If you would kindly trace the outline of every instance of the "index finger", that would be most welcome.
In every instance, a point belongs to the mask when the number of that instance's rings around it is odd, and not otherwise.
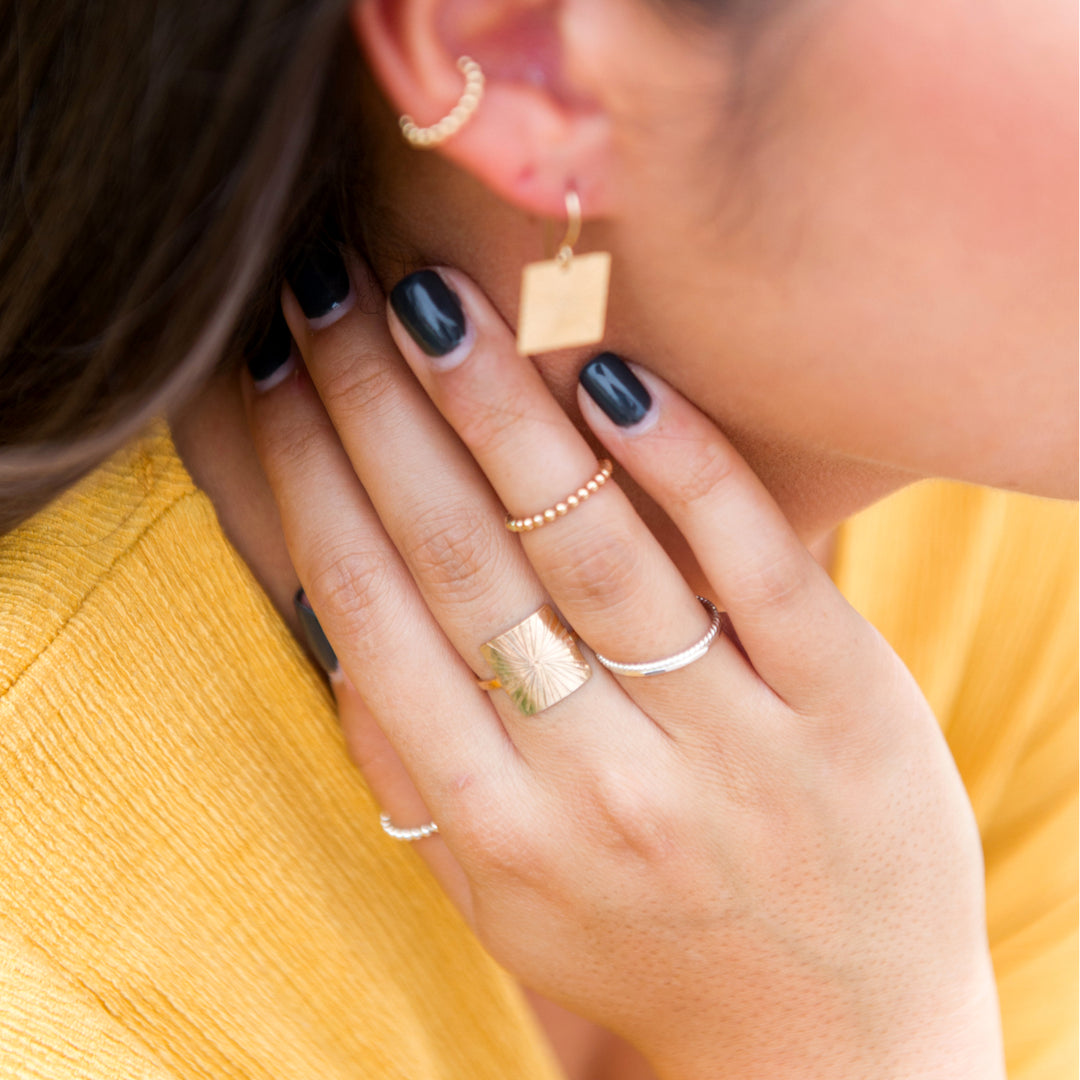
[[[714,423],[658,377],[633,364],[632,371],[651,397],[654,421],[644,430],[616,426],[583,388],[579,388],[579,402],[586,421],[642,488],[662,507],[686,539],[759,675],[789,706],[812,710],[836,690],[840,671],[845,689],[850,689],[852,656],[864,648],[872,628],[850,605],[802,541],[764,484]]]

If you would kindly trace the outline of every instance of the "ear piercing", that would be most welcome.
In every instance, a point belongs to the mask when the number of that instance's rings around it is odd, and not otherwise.
[[[611,264],[611,254],[606,252],[575,253],[574,248],[580,236],[582,223],[581,199],[571,184],[565,191],[567,225],[566,233],[553,258],[527,264],[522,273],[516,346],[519,354],[525,356],[553,350],[599,343],[604,336]],[[400,116],[399,124],[404,138],[415,149],[429,149],[440,145],[457,133],[475,112],[483,95],[485,79],[479,63],[467,56],[461,56],[457,65],[465,77],[465,88],[457,103],[446,116],[430,126],[419,127],[410,115]]]
[[[567,224],[566,233],[553,258],[526,264],[522,273],[516,346],[519,355],[526,356],[558,349],[598,343],[604,338],[611,262],[611,253],[602,251],[578,254],[573,249],[580,236],[582,224],[581,201],[575,189],[570,186],[565,193]]]
[[[410,115],[403,115],[398,122],[404,137],[414,148],[422,149],[431,148],[444,142],[456,133],[473,115],[482,97],[485,79],[479,63],[463,55],[458,61],[457,67],[465,74],[465,89],[454,108],[435,124],[425,127],[418,126]]]

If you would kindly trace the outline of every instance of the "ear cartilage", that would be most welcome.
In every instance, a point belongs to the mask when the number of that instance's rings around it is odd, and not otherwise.
[[[410,115],[404,115],[400,118],[399,123],[403,136],[414,148],[423,149],[432,148],[444,142],[456,133],[471,117],[477,108],[483,93],[485,80],[480,64],[468,57],[463,55],[458,61],[458,68],[465,74],[465,88],[457,103],[449,113],[433,125],[422,127],[418,126]]]

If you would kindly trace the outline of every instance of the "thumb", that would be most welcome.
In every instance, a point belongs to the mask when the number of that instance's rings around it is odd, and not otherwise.
[[[342,668],[304,592],[301,588],[294,597],[294,607],[309,650],[327,674],[335,696],[348,754],[361,771],[380,806],[398,828],[411,828],[431,822],[431,815],[401,760],[356,689]],[[438,833],[412,843],[443,888],[472,926],[471,897],[466,876]]]

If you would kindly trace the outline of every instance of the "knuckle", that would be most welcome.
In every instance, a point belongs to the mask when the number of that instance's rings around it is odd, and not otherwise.
[[[325,364],[318,382],[318,392],[330,416],[341,418],[388,407],[395,399],[398,378],[392,366],[376,353],[368,351],[335,358],[335,362]]]
[[[541,867],[548,864],[534,831],[527,828],[523,815],[514,811],[514,800],[507,800],[504,785],[490,780],[472,783],[453,792],[444,792],[443,801],[453,821],[453,838],[455,854],[476,880],[528,883],[541,880],[543,875]]]
[[[472,877],[478,882],[534,888],[541,884],[545,875],[541,868],[545,864],[525,828],[516,828],[497,818],[489,818],[482,822],[474,819],[455,826],[454,834],[454,850],[462,865],[467,866]]]
[[[440,505],[423,512],[413,524],[413,537],[407,546],[408,559],[418,578],[436,600],[475,604],[491,593],[502,576],[499,571],[500,553],[506,547],[501,522],[494,519],[487,508],[458,504],[448,509]]]
[[[315,561],[322,566],[312,576],[309,592],[319,611],[325,611],[332,622],[353,640],[370,638],[372,628],[385,624],[386,619],[397,607],[393,599],[401,593],[394,561],[386,552],[375,550],[359,551],[352,549],[328,553]]]
[[[560,603],[609,612],[617,617],[619,608],[634,600],[647,577],[642,564],[644,548],[628,530],[605,521],[602,526],[595,526],[584,532],[567,531],[566,547],[552,551],[552,564],[559,566],[559,585]]]
[[[798,730],[805,743],[807,759],[822,762],[829,770],[837,770],[856,780],[873,776],[879,781],[897,766],[897,758],[908,754],[914,737],[916,745],[937,746],[940,726],[920,687],[911,673],[876,628],[868,625],[867,640],[877,637],[881,649],[875,653],[854,644],[848,655],[861,657],[856,669],[848,663],[852,675],[841,689],[829,684],[821,689],[817,708],[795,714]],[[908,720],[902,729],[894,722],[897,715],[904,715]]]
[[[685,507],[710,499],[730,484],[739,467],[739,461],[726,445],[709,439],[683,451],[684,456],[679,474],[670,487],[670,499],[676,505]]]
[[[346,751],[351,762],[366,776],[392,776],[401,769],[399,756],[384,734],[368,716],[358,717],[342,710],[341,719]]]
[[[275,421],[260,428],[258,435],[260,455],[270,476],[282,478],[286,476],[305,472],[305,466],[317,455],[326,436],[326,430],[322,424],[308,420],[294,419],[290,422],[279,416]]]
[[[454,425],[465,444],[481,453],[495,453],[510,440],[520,436],[520,424],[524,416],[520,407],[509,401],[493,401],[476,394],[460,400],[455,409]]]
[[[631,855],[645,862],[657,864],[670,861],[679,851],[679,811],[669,793],[637,769],[609,765],[593,771],[582,799],[586,812],[587,826],[595,841],[609,850]]]
[[[742,605],[766,615],[780,611],[800,599],[810,582],[809,566],[807,560],[797,557],[786,548],[772,557],[757,561],[740,575],[732,575]]]

